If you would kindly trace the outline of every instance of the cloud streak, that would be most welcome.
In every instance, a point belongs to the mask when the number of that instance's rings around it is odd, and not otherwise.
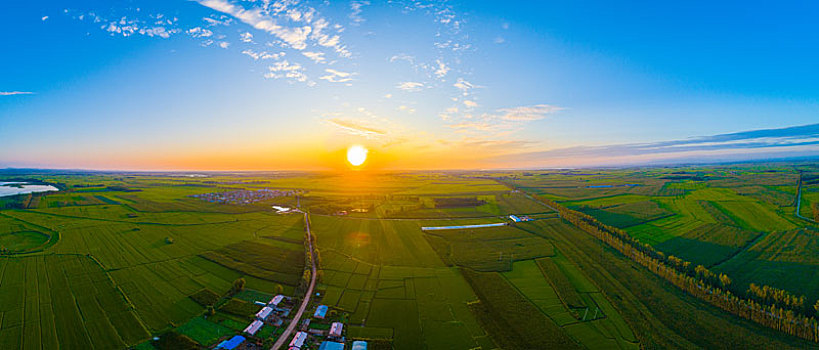
[[[327,123],[340,129],[346,133],[356,136],[359,136],[367,138],[381,137],[386,136],[386,132],[382,130],[366,126],[363,123],[356,121],[338,118],[325,119]]]
[[[27,95],[34,94],[33,92],[23,91],[0,91],[0,96],[4,96],[21,95]]]
[[[791,156],[803,155],[808,153],[819,154],[819,123],[775,129],[764,129],[689,138],[689,139],[644,143],[621,144],[601,146],[584,146],[564,148],[545,151],[521,153],[508,157],[507,161],[534,164],[547,164],[556,160],[567,159],[587,165],[609,165],[634,161],[638,159],[644,162],[662,159],[682,159],[697,160],[698,155],[707,155],[711,157],[732,154],[741,159],[753,159],[777,150]]]

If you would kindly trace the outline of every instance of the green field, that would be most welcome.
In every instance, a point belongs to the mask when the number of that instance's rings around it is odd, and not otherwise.
[[[156,174],[31,174],[30,178],[60,185],[61,192],[0,198],[5,209],[0,212],[0,342],[4,348],[128,348],[146,348],[189,341],[207,347],[242,331],[259,307],[252,303],[280,293],[298,298],[305,263],[304,220],[302,214],[275,214],[270,205],[293,206],[298,202],[309,212],[319,258],[319,296],[311,306],[326,304],[347,324],[347,339],[368,339],[378,346],[397,349],[594,348],[678,348],[719,346],[714,340],[726,331],[734,345],[760,344],[775,348],[804,347],[803,342],[745,322],[681,293],[571,225],[530,195],[541,195],[619,228],[664,252],[730,275],[737,291],[743,292],[750,283],[766,284],[805,295],[811,304],[819,297],[819,244],[816,225],[794,216],[796,176],[791,170],[763,166],[755,167],[519,172],[339,174],[212,174],[198,178]],[[191,196],[198,194],[264,188],[298,191],[300,197],[284,196],[243,205],[211,203]],[[420,227],[509,222],[507,214],[528,215],[536,220],[492,228],[422,231]],[[284,330],[267,324],[253,340],[267,347]],[[817,197],[816,184],[807,184],[803,190],[802,214],[808,216]],[[234,280],[245,279],[244,291],[230,295]],[[163,339],[151,345],[153,335]]]

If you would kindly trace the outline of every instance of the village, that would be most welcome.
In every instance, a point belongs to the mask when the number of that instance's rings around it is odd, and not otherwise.
[[[323,350],[367,350],[368,342],[362,340],[348,341],[345,336],[345,325],[349,315],[339,310],[332,310],[326,305],[310,305],[311,317],[303,317],[297,327],[297,331],[285,347],[289,350],[316,349]],[[256,335],[262,327],[269,326],[277,329],[272,333],[280,336],[283,329],[293,320],[292,315],[293,311],[297,306],[297,302],[294,298],[281,295],[276,295],[267,302],[261,301],[255,303],[262,307],[255,315],[254,319],[243,331],[241,335],[236,335],[217,344],[214,349],[237,350],[261,350],[264,340]],[[320,293],[316,293],[316,297],[320,297]]]
[[[265,189],[251,190],[238,190],[208,193],[192,195],[191,197],[207,201],[207,202],[223,204],[249,204],[267,200],[279,197],[285,197],[297,195],[297,191],[291,190]]]

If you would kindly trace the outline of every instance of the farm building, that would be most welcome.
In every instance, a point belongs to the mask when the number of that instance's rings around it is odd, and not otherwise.
[[[327,341],[323,341],[325,342],[322,342],[319,348],[319,350],[343,350],[344,348],[344,344],[339,342]]]
[[[321,306],[318,306],[314,315],[315,318],[323,319],[325,318],[328,311],[328,306],[324,305],[319,305]]]
[[[505,223],[478,224],[470,225],[444,226],[437,226],[421,227],[422,231],[452,230],[472,229],[479,228],[496,227],[505,226],[509,224]]]
[[[514,222],[520,222],[522,221],[518,216],[514,215],[509,215],[509,218]]]
[[[291,341],[288,348],[290,350],[299,350],[303,346],[305,341],[307,338],[307,333],[303,332],[298,332]]]
[[[269,307],[265,306],[260,311],[256,313],[256,317],[260,319],[260,320],[264,320],[272,313],[273,309]]]
[[[369,344],[365,341],[357,340],[359,341],[354,341],[352,344],[352,350],[367,350],[367,345]]]
[[[302,321],[300,328],[302,331],[306,331],[308,329],[311,322],[312,321],[308,318],[307,318]]]
[[[254,335],[264,324],[262,321],[258,320],[254,320],[248,327],[244,329],[244,332],[250,334],[250,335]]]
[[[228,340],[223,341],[219,343],[216,349],[221,349],[232,350],[238,347],[241,343],[245,341],[246,338],[242,336],[238,335],[235,336]]]
[[[273,306],[277,306],[283,300],[284,296],[282,295],[276,295],[276,296],[272,298],[268,304]]]
[[[330,329],[329,334],[329,336],[334,337],[339,337],[342,335],[343,325],[341,322],[333,322]]]

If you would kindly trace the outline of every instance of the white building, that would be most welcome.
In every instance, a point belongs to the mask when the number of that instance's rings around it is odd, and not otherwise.
[[[290,350],[300,350],[306,340],[307,336],[307,332],[298,332],[291,341],[288,348]]]
[[[248,327],[244,329],[244,332],[250,334],[250,335],[254,335],[264,324],[262,321],[258,320],[254,320]]]
[[[256,313],[256,317],[260,319],[260,320],[264,320],[271,314],[273,310],[271,307],[265,306],[260,311]]]
[[[341,337],[343,328],[343,324],[340,322],[333,322],[330,329],[329,334],[329,336],[336,337]]]
[[[269,303],[269,305],[277,306],[277,305],[283,301],[283,295],[277,295],[271,299]]]

